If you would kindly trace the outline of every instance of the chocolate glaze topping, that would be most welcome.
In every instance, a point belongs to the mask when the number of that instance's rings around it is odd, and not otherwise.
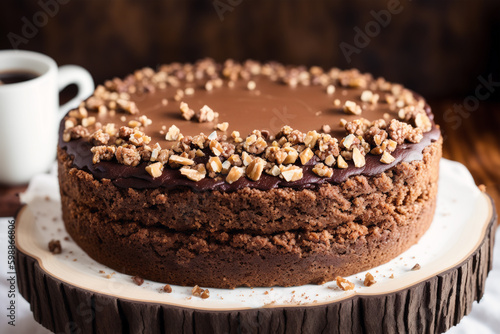
[[[179,109],[180,102],[174,99],[178,87],[168,87],[150,92],[138,92],[131,94],[131,101],[135,101],[139,110],[139,115],[129,115],[118,113],[114,116],[100,115],[96,112],[88,112],[103,124],[115,123],[118,128],[141,115],[145,115],[152,120],[152,124],[146,127],[144,132],[152,138],[151,144],[158,142],[162,148],[168,148],[172,143],[165,140],[164,129],[175,124],[184,136],[193,136],[201,133],[210,134],[217,123],[228,122],[230,126],[226,132],[217,132],[229,136],[233,130],[239,131],[243,139],[254,130],[267,130],[274,135],[285,125],[304,132],[316,129],[319,133],[323,125],[328,124],[332,130],[331,134],[340,141],[346,134],[345,129],[339,125],[340,119],[353,120],[362,117],[372,121],[381,118],[386,114],[397,119],[398,108],[392,108],[383,100],[387,92],[373,88],[373,93],[379,93],[381,101],[374,104],[362,102],[359,97],[366,88],[353,88],[337,85],[334,94],[327,94],[325,87],[318,85],[300,86],[294,87],[273,81],[263,75],[257,75],[250,78],[257,84],[254,90],[247,89],[247,80],[240,79],[234,82],[234,87],[228,87],[226,79],[223,86],[207,91],[204,86],[207,79],[198,79],[191,82],[182,82],[181,88],[194,87],[194,94],[185,96],[180,100],[187,103],[192,110],[198,110],[205,104],[220,114],[214,122],[199,123],[182,119]],[[63,141],[64,119],[60,127],[59,146],[74,158],[74,166],[92,174],[97,179],[110,179],[117,187],[142,189],[162,187],[168,189],[176,189],[189,188],[196,191],[218,190],[223,191],[232,191],[246,187],[250,187],[265,190],[279,187],[310,188],[326,182],[339,183],[354,175],[376,176],[400,163],[423,159],[422,150],[440,137],[440,129],[433,123],[431,131],[425,132],[422,140],[415,144],[406,142],[397,146],[396,150],[390,154],[396,159],[390,164],[380,163],[380,155],[367,154],[365,167],[356,168],[352,161],[348,161],[349,167],[345,169],[333,168],[333,177],[320,177],[311,171],[319,158],[315,156],[303,167],[303,179],[293,182],[263,173],[257,182],[244,177],[231,184],[225,182],[223,175],[213,179],[208,177],[196,182],[185,178],[177,169],[165,168],[161,176],[155,179],[144,169],[149,163],[143,162],[134,167],[119,164],[115,160],[92,163],[91,145],[85,137],[67,142]],[[360,116],[346,114],[342,109],[346,100],[354,101],[363,107],[363,112]],[[196,163],[205,163],[210,153],[207,149],[205,157],[198,157],[194,159]],[[427,104],[425,110],[430,119],[434,119]],[[340,100],[340,104],[334,105],[336,99]],[[168,99],[168,106],[161,102]],[[423,99],[415,94],[417,100]],[[296,164],[301,166],[299,159]]]

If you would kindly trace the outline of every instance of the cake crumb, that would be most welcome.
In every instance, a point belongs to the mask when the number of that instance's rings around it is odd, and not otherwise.
[[[99,270],[100,275],[101,274],[104,274],[106,272],[102,270]]]
[[[59,254],[63,251],[62,250],[61,244],[59,240],[51,240],[48,244],[48,248],[51,253],[54,254]]]
[[[269,295],[269,291],[265,291],[264,294],[265,295]]]
[[[133,276],[132,279],[136,285],[137,284],[139,286],[140,286],[144,283],[144,279],[138,276]]]
[[[172,287],[168,284],[166,284],[163,288],[162,290],[167,293],[171,293],[172,291]]]
[[[418,263],[414,265],[411,269],[413,271],[420,270],[421,268],[421,267]]]
[[[368,287],[376,283],[376,282],[372,274],[368,272],[369,273],[366,273],[364,281],[364,286],[366,286]]]
[[[478,187],[481,192],[485,193],[486,191],[486,186],[484,184],[480,184]]]
[[[345,291],[352,290],[353,290],[355,286],[354,283],[351,282],[340,276],[337,276],[336,278],[336,282],[338,287]]]

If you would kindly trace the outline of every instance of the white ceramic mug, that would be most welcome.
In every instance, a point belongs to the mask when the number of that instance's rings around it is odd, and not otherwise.
[[[68,110],[75,107],[85,98],[91,95],[94,89],[93,79],[87,71],[79,66],[69,65],[58,67],[54,60],[45,55],[33,52],[14,50],[2,50],[0,54],[0,73],[22,71],[35,73],[38,77],[23,82],[0,85],[0,183],[12,185],[26,183],[36,174],[47,171],[55,159],[58,136],[58,128],[60,120]],[[78,88],[78,95],[63,106],[59,106],[59,91],[71,84],[76,84]]]

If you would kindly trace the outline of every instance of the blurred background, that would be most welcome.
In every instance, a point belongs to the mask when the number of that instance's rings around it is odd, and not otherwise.
[[[41,52],[53,57],[59,65],[77,64],[89,69],[97,84],[115,76],[124,76],[137,68],[175,61],[185,62],[207,57],[222,61],[228,58],[239,60],[250,58],[263,61],[275,60],[288,64],[318,65],[327,68],[335,66],[345,69],[355,67],[403,84],[420,93],[429,100],[445,138],[445,157],[463,162],[469,167],[478,183],[486,184],[490,193],[497,197],[500,190],[500,117],[498,111],[500,96],[500,1],[490,0],[423,1],[397,0],[348,1],[304,0],[200,0],[196,1],[166,0],[2,0],[0,4],[0,49],[16,48]]]
[[[492,0],[456,1],[360,0],[340,1],[312,0],[207,0],[203,1],[161,0],[2,0],[0,14],[0,48],[5,49],[14,47],[42,52],[52,57],[60,64],[74,63],[87,67],[98,83],[114,76],[123,76],[137,68],[175,61],[191,61],[208,56],[220,61],[230,58],[238,59],[275,60],[285,63],[347,68],[356,67],[404,84],[429,98],[455,97],[474,93],[478,76],[493,73],[500,79],[500,2]],[[26,19],[39,31],[32,36],[23,36]],[[358,30],[364,31],[369,40],[355,39]],[[390,17],[384,20],[383,13],[390,13]]]

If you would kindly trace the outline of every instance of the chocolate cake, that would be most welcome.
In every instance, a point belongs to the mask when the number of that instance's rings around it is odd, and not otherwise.
[[[226,288],[241,286],[289,286],[324,282],[372,268],[392,259],[417,242],[430,225],[435,211],[439,162],[442,142],[439,128],[434,123],[430,108],[422,97],[400,85],[358,71],[284,66],[278,63],[268,63],[201,60],[193,64],[176,63],[139,70],[123,79],[115,78],[98,87],[93,95],[61,121],[58,151],[59,175],[63,217],[67,231],[81,248],[97,261],[123,273],[170,284]]]

